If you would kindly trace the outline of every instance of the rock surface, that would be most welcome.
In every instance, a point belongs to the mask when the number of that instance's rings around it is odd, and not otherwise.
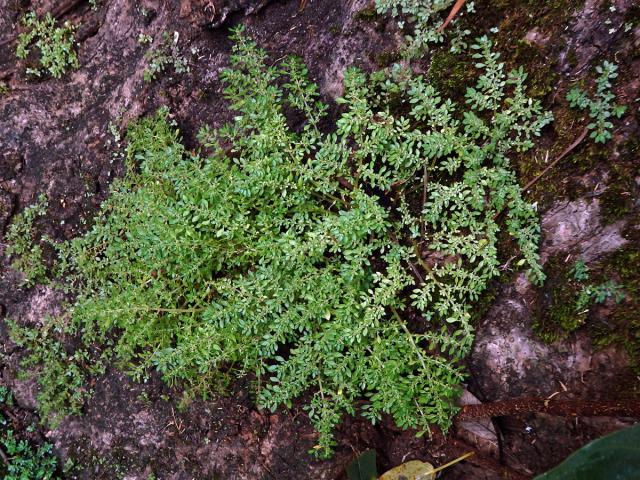
[[[45,192],[52,206],[40,231],[60,240],[77,236],[109,190],[110,181],[124,171],[113,132],[122,131],[129,122],[168,104],[190,148],[195,145],[195,133],[204,122],[217,127],[231,117],[222,98],[219,72],[226,66],[230,47],[228,27],[241,22],[275,60],[289,54],[301,55],[335,113],[334,99],[341,94],[344,69],[351,64],[374,70],[395,54],[403,36],[393,20],[373,14],[368,0],[285,0],[144,1],[98,0],[96,11],[81,1],[64,17],[78,25],[80,68],[59,79],[33,80],[24,75],[25,62],[17,62],[12,47],[0,47],[0,81],[6,81],[10,92],[0,95],[0,236],[13,215]],[[66,419],[57,428],[44,432],[62,459],[71,458],[88,466],[68,474],[69,478],[147,480],[151,474],[160,479],[223,478],[244,479],[343,478],[343,468],[359,452],[375,447],[382,470],[416,457],[438,465],[454,457],[443,435],[416,438],[413,432],[399,432],[388,419],[375,427],[360,419],[347,418],[338,431],[336,456],[326,461],[313,460],[308,454],[316,438],[306,415],[298,406],[272,414],[257,411],[241,380],[229,397],[208,401],[196,400],[180,411],[180,394],[152,375],[146,384],[138,384],[112,369],[96,385],[83,417]],[[621,371],[629,370],[630,358],[614,346],[598,351],[583,331],[555,344],[544,344],[532,331],[533,313],[544,292],[532,286],[523,275],[516,275],[498,290],[496,302],[477,327],[477,338],[469,364],[469,390],[483,402],[525,395],[548,396],[558,392],[570,398],[607,398]],[[558,82],[580,80],[602,59],[618,56],[625,60],[617,93],[629,102],[640,96],[640,59],[628,52],[640,45],[640,25],[629,17],[636,7],[633,0],[608,1],[614,12],[597,0],[567,2],[560,13],[567,19],[521,26],[521,34],[498,46],[511,54],[520,38],[542,50],[553,74],[563,75]],[[631,233],[632,214],[608,224],[602,215],[601,186],[570,199],[552,178],[541,181],[541,188],[556,192],[542,213],[542,259],[563,255],[595,262],[636,241]],[[497,420],[498,456],[504,464],[529,474],[543,471],[592,438],[625,424],[625,419],[570,419],[533,414]],[[63,298],[47,287],[18,289],[19,279],[5,258],[0,266],[0,316],[35,326],[45,315],[60,313]],[[159,48],[163,31],[177,37],[181,53],[188,59],[190,73],[180,76],[169,70],[153,83],[143,81],[147,48]],[[21,408],[30,410],[35,408],[35,383],[15,379],[23,353],[9,340],[3,321],[2,383],[10,385]],[[518,1],[487,2],[476,1],[478,25],[509,27],[523,7]],[[637,116],[629,115],[616,133],[617,156],[599,158],[586,175],[601,179],[630,148],[624,143],[638,134]],[[25,10],[23,1],[0,0],[0,43],[9,38]],[[486,479],[500,477],[492,472],[465,464],[446,471],[442,478]],[[563,100],[552,90],[545,98],[546,107],[563,109]],[[50,11],[55,2],[36,0],[29,7],[39,12]],[[551,133],[540,141],[565,146],[570,140]],[[557,175],[579,177],[569,158]],[[533,58],[518,58],[529,69],[543,68]],[[141,32],[154,38],[150,47],[137,42]],[[415,68],[428,71],[428,58]],[[5,250],[4,237],[0,237],[0,254]]]

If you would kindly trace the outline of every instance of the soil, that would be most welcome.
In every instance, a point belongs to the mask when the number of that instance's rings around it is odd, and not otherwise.
[[[47,216],[36,223],[38,231],[59,241],[81,233],[124,166],[112,130],[123,131],[128,123],[167,104],[190,149],[196,147],[195,133],[205,122],[218,127],[231,117],[222,96],[219,74],[230,56],[229,28],[241,22],[275,61],[291,53],[302,57],[334,113],[345,67],[352,65],[371,70],[386,66],[395,59],[403,35],[393,20],[374,11],[372,0],[155,0],[97,0],[95,8],[85,1],[0,0],[0,78],[9,91],[0,94],[0,334],[2,342],[0,383],[10,387],[17,401],[15,412],[24,428],[35,415],[37,384],[17,378],[23,352],[8,339],[4,318],[35,326],[44,316],[60,312],[61,295],[48,287],[19,288],[20,276],[10,268],[3,234],[12,217],[45,192],[51,204]],[[637,321],[637,273],[623,273],[613,260],[624,250],[630,259],[640,248],[640,169],[638,99],[640,95],[640,9],[634,0],[480,0],[468,22],[475,34],[497,26],[496,44],[508,66],[525,65],[537,95],[556,117],[534,151],[516,162],[523,186],[579,135],[586,122],[577,111],[569,110],[563,96],[570,86],[593,82],[595,66],[606,59],[617,61],[620,71],[613,93],[630,108],[622,121],[616,123],[613,140],[600,148],[584,142],[527,193],[539,206],[543,236],[542,261],[566,271],[580,256],[603,276],[624,280],[630,287],[622,306],[607,303],[589,313],[585,326],[544,343],[539,329],[548,327],[546,311],[557,286],[551,282],[536,288],[504,258],[504,274],[478,318],[476,343],[468,362],[467,397],[483,403],[529,396],[568,400],[637,401],[640,397],[638,345],[631,339],[607,337],[600,327],[615,323],[617,331],[633,331],[630,322]],[[380,471],[416,458],[439,465],[470,449],[476,450],[476,461],[460,463],[442,473],[445,479],[529,478],[555,465],[584,443],[639,419],[610,416],[591,417],[524,412],[465,423],[459,422],[447,435],[434,431],[431,437],[398,430],[388,418],[375,427],[360,418],[347,418],[338,429],[336,454],[329,460],[316,460],[308,454],[316,439],[306,414],[298,405],[272,413],[257,410],[242,379],[227,397],[181,405],[180,393],[154,377],[140,385],[112,368],[95,383],[95,394],[87,403],[82,416],[66,418],[55,430],[40,425],[30,438],[53,443],[61,465],[67,463],[65,478],[100,479],[343,479],[345,465],[366,449],[376,449]],[[58,79],[28,77],[24,71],[35,59],[17,61],[14,52],[20,17],[29,10],[63,12],[61,18],[76,23],[80,67]],[[152,83],[143,80],[147,48],[159,48],[163,32],[169,32],[189,62],[190,72],[178,75],[170,68]],[[415,70],[428,72],[432,60],[448,66],[447,92],[463,96],[467,74],[460,58],[438,48],[419,63]],[[140,32],[154,37],[150,47],[137,41]]]

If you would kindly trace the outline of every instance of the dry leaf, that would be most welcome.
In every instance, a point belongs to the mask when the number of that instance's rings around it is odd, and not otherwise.
[[[381,476],[378,480],[434,480],[436,475],[429,472],[433,472],[434,468],[430,463],[414,460],[405,463],[388,471]]]

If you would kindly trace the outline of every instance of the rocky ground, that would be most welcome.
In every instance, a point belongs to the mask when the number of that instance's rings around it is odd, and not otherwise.
[[[98,0],[94,9],[88,2],[0,0],[0,79],[8,87],[0,98],[0,317],[35,326],[44,315],[59,312],[61,296],[46,285],[18,289],[19,279],[2,254],[7,245],[2,235],[13,216],[45,192],[51,202],[48,216],[37,224],[39,231],[59,240],[74,237],[108,193],[110,181],[124,170],[112,133],[163,104],[169,106],[190,147],[195,147],[195,133],[204,122],[218,127],[230,117],[221,95],[219,72],[227,64],[230,47],[228,27],[241,22],[275,60],[289,54],[301,55],[333,111],[345,68],[353,64],[369,70],[388,66],[396,57],[402,35],[393,19],[376,14],[368,0],[163,0]],[[505,260],[504,275],[479,309],[476,344],[469,360],[468,396],[482,403],[531,396],[569,400],[638,401],[640,348],[638,311],[640,288],[640,152],[638,107],[640,94],[640,6],[633,0],[480,0],[465,22],[477,34],[498,26],[497,46],[509,66],[525,65],[534,93],[557,117],[534,152],[517,161],[523,186],[577,138],[585,123],[563,100],[568,87],[594,80],[594,67],[606,59],[617,62],[621,71],[613,92],[629,109],[604,147],[584,141],[527,193],[539,205],[543,233],[542,256],[549,279],[543,288],[534,287]],[[581,416],[526,412],[458,425],[449,435],[418,438],[385,422],[375,427],[360,419],[347,418],[338,431],[338,449],[331,460],[315,460],[306,453],[314,444],[314,431],[299,407],[270,414],[256,410],[241,380],[228,397],[209,401],[198,400],[179,410],[180,394],[155,379],[141,386],[112,369],[96,381],[94,394],[81,417],[66,418],[55,430],[41,426],[31,437],[52,442],[63,464],[68,458],[77,466],[69,470],[68,478],[187,479],[335,479],[344,478],[344,466],[360,452],[375,447],[381,470],[415,458],[439,464],[468,449],[477,449],[476,460],[448,469],[441,478],[483,479],[533,475],[550,468],[587,441],[634,422],[632,417]],[[28,10],[59,12],[59,17],[76,23],[80,68],[57,79],[34,80],[23,73],[31,60],[18,61],[13,53],[19,18]],[[581,328],[568,335],[559,330],[550,314],[563,294],[563,277],[576,258],[582,258],[591,266],[595,278],[613,279],[625,285],[626,298],[619,306],[608,302],[592,310]],[[35,419],[35,382],[17,378],[22,352],[9,339],[1,322],[0,382],[10,387],[17,401],[17,425],[26,425]],[[463,96],[468,73],[460,57],[437,49],[415,67],[430,73],[446,94]],[[144,81],[145,51],[161,44],[163,31],[170,34],[189,63],[189,73],[166,72],[153,82]],[[137,41],[140,32],[154,39],[150,47]]]

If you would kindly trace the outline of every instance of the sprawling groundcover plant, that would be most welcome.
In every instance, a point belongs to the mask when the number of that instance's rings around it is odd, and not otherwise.
[[[424,79],[398,67],[369,75],[349,68],[334,130],[326,134],[326,111],[304,65],[294,57],[270,67],[266,53],[238,29],[230,68],[224,72],[225,94],[237,116],[224,128],[201,130],[202,153],[187,152],[166,109],[131,126],[127,135],[128,173],[115,183],[92,228],[83,236],[61,245],[58,272],[77,299],[67,313],[36,333],[14,327],[14,339],[33,346],[42,335],[75,336],[74,348],[52,342],[65,352],[65,365],[75,365],[74,379],[107,358],[142,379],[155,367],[167,381],[189,392],[208,393],[240,374],[253,376],[258,405],[274,409],[300,398],[319,434],[316,451],[327,455],[333,446],[333,430],[344,414],[360,413],[375,423],[388,413],[399,427],[427,431],[430,425],[449,427],[463,375],[461,364],[473,342],[472,308],[499,271],[498,234],[502,228],[516,241],[533,280],[543,279],[537,256],[539,229],[535,208],[524,200],[508,156],[527,150],[551,116],[525,94],[523,70],[506,73],[488,38],[482,36],[473,48],[481,74],[476,85],[467,89],[465,106],[442,98]],[[40,348],[34,349],[33,363],[48,359],[40,377],[50,399],[77,381],[51,383],[61,372]]]

